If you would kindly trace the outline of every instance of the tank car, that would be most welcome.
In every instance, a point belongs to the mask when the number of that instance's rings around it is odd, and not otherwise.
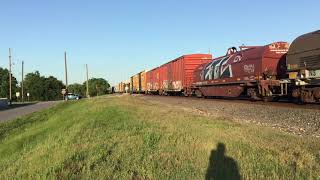
[[[292,83],[292,97],[296,99],[302,103],[305,102],[320,102],[320,30],[312,32],[302,35],[295,39],[292,43],[287,54],[287,71],[290,79]]]
[[[282,77],[286,75],[285,62],[285,55],[289,49],[289,44],[285,42],[276,42],[271,44],[263,46],[241,46],[239,52],[235,47],[229,48],[225,56],[213,59],[210,63],[200,66],[195,70],[194,75],[195,83],[194,81],[192,93],[199,97],[215,96],[226,97],[231,97],[248,96],[255,100],[261,99],[266,100],[273,100],[278,98],[278,97],[287,95],[288,91],[288,81],[278,80]]]

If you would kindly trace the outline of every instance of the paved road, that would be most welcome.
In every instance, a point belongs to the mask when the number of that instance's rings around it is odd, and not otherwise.
[[[25,115],[51,107],[61,102],[62,101],[52,101],[48,102],[40,102],[35,104],[23,106],[24,107],[18,107],[10,109],[4,110],[0,110],[0,122],[3,121],[5,121],[15,119],[21,116]]]

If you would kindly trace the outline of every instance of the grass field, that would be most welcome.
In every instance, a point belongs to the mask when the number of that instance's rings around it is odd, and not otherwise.
[[[19,178],[37,179],[48,178],[76,179],[81,178],[102,179],[197,179],[229,177],[236,180],[241,177],[245,179],[320,179],[320,140],[310,137],[299,137],[282,133],[270,128],[260,127],[250,124],[240,124],[226,119],[203,116],[188,110],[145,101],[138,97],[124,96],[107,96],[94,99],[63,103],[53,108],[18,119],[0,124],[0,179],[10,178],[14,177]]]

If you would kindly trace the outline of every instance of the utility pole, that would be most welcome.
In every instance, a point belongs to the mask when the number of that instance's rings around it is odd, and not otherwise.
[[[12,77],[11,70],[12,66],[11,68],[12,64],[11,60],[12,62],[11,57],[12,59],[11,54],[11,48],[9,48],[9,101],[11,105],[12,99]]]
[[[68,79],[67,66],[67,55],[66,51],[64,55],[65,65],[65,75],[66,87],[66,91],[68,88]]]
[[[89,81],[88,74],[88,64],[86,64],[86,95],[88,99],[89,97],[89,88],[88,79]]]
[[[22,61],[22,75],[21,88],[21,92],[22,102],[24,102],[24,61]]]

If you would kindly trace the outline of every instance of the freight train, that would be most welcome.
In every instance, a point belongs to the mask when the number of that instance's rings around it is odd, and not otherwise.
[[[295,39],[290,46],[287,42],[276,42],[262,46],[240,46],[239,49],[232,47],[228,49],[225,55],[214,59],[211,54],[198,54],[184,55],[168,62],[147,72],[143,71],[131,77],[128,83],[120,83],[118,86],[118,92],[125,92],[125,87],[129,87],[127,91],[134,93],[139,93],[163,95],[178,95],[204,97],[230,97],[234,98],[243,97],[247,97],[253,100],[275,101],[282,97],[301,103],[320,102],[320,30],[305,34]]]
[[[293,98],[297,99],[301,102],[319,102],[320,98],[320,30],[305,34],[295,39],[291,45],[289,51],[286,56],[287,58],[287,72],[289,76],[292,91],[290,93]]]

